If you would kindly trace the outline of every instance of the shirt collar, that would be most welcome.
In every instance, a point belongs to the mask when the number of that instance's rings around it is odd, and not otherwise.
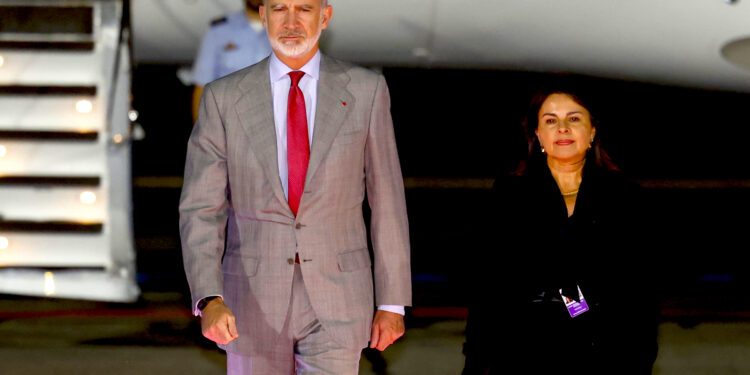
[[[269,71],[270,69],[270,78],[272,83],[276,82],[284,78],[293,70],[286,65],[277,57],[275,53],[271,53]],[[318,81],[319,77],[321,55],[319,49],[314,56],[302,67],[299,70],[303,71],[313,79]]]

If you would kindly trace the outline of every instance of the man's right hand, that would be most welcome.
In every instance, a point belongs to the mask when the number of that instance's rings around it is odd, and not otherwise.
[[[201,322],[202,334],[207,338],[221,345],[225,345],[239,337],[236,327],[235,318],[230,309],[224,303],[220,297],[211,300],[202,311],[201,316]]]

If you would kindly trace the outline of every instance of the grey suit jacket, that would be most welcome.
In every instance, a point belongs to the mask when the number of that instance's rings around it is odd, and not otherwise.
[[[336,342],[347,347],[363,347],[367,345],[373,313],[373,286],[377,305],[411,305],[410,255],[404,190],[390,113],[390,98],[384,78],[376,73],[323,56],[321,60],[315,127],[304,191],[296,218],[292,213],[283,192],[278,170],[268,59],[211,83],[205,87],[197,122],[189,140],[184,183],[180,204],[180,228],[185,269],[194,304],[205,296],[221,294],[236,317],[239,338],[226,346],[225,350],[246,355],[258,354],[272,347],[282,328],[289,304],[294,267],[290,261],[298,248],[305,285],[317,317]],[[371,209],[371,232],[374,267],[368,250],[362,205],[366,191]]]

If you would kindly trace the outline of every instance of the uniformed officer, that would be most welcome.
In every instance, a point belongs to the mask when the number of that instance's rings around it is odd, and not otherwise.
[[[258,12],[258,8],[264,0],[245,0],[245,11],[230,14],[223,18],[213,21],[211,27],[203,38],[193,69],[194,77],[193,110],[193,120],[197,118],[198,107],[204,85],[214,80],[255,63],[268,56],[272,51]]]

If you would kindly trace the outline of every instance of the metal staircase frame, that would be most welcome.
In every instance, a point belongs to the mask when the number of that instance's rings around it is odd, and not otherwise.
[[[135,276],[135,255],[132,224],[132,189],[130,144],[133,121],[130,102],[131,64],[128,26],[123,22],[128,2],[114,0],[36,0],[26,1],[0,0],[0,17],[14,17],[22,19],[6,19],[5,28],[0,24],[0,197],[0,293],[123,302],[134,301],[139,294]],[[70,19],[82,24],[71,26]]]

